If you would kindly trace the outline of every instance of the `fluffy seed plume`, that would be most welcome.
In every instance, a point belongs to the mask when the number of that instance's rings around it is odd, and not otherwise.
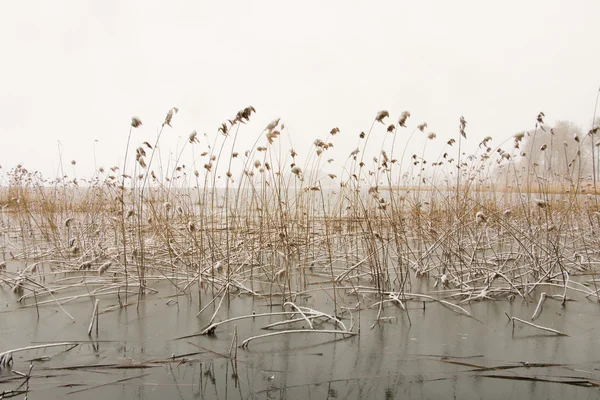
[[[378,112],[375,118],[375,120],[383,124],[383,119],[389,117],[389,112],[385,110],[381,110],[383,111]]]
[[[240,122],[245,124],[249,120],[252,113],[256,113],[256,111],[253,106],[249,106],[239,111],[236,115],[235,120],[236,122]]]
[[[165,120],[162,125],[163,127],[166,125],[170,126],[171,128],[171,121],[174,115],[175,114],[179,111],[177,107],[172,107],[168,112],[166,118],[165,116]]]
[[[269,131],[266,135],[267,141],[268,139],[269,144],[273,144],[274,140],[279,136],[280,132],[276,130],[271,130],[273,131]]]
[[[545,116],[544,112],[540,112],[537,117],[537,121],[539,124],[543,124],[544,123],[543,119]]]
[[[131,125],[133,128],[137,128],[142,125],[142,120],[141,122],[140,118],[134,116],[131,120]]]
[[[197,138],[197,131],[195,130],[192,132],[191,132],[188,138],[188,139],[190,143],[195,143],[193,142],[199,143],[199,140]]]
[[[487,146],[488,142],[492,140],[492,137],[490,136],[486,136],[479,145],[480,146],[488,147]]]
[[[466,140],[466,135],[465,130],[467,122],[463,116],[461,116],[460,119],[460,133]]]
[[[274,130],[279,124],[280,120],[280,118],[278,118],[272,121],[266,126],[265,130],[270,132]]]
[[[222,133],[225,136],[229,135],[228,134],[228,128],[225,122],[224,121],[218,129],[218,131]]]
[[[405,125],[407,120],[410,116],[410,112],[406,111],[403,111],[400,116],[398,121],[398,125],[401,127],[406,127],[406,125]]]
[[[525,132],[522,131],[515,134],[514,137],[515,142],[521,142],[525,135]]]

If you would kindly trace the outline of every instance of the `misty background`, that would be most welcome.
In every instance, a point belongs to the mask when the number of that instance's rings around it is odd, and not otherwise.
[[[395,123],[403,110],[411,113],[406,129],[397,131],[397,152],[416,125],[427,122],[425,133],[414,135],[407,153],[421,153],[430,131],[437,135],[426,147],[425,158],[438,159],[448,139],[457,137],[460,116],[468,121],[465,151],[476,151],[483,138],[492,136],[489,146],[511,149],[514,133],[535,129],[537,113],[543,111],[548,129],[559,123],[569,132],[585,133],[591,128],[600,79],[599,29],[600,1],[517,1],[495,2],[465,1],[382,2],[322,1],[287,2],[275,1],[229,1],[219,2],[110,0],[106,1],[35,1],[3,2],[0,6],[0,34],[3,51],[0,79],[0,164],[5,172],[20,163],[51,178],[60,175],[61,157],[65,175],[91,178],[100,167],[122,166],[131,118],[137,115],[144,124],[132,133],[132,150],[144,141],[153,143],[169,108],[180,109],[161,139],[161,154],[166,163],[177,158],[191,131],[197,130],[200,143],[186,148],[180,162],[191,164],[211,144],[221,123],[234,117],[239,110],[251,105],[258,111],[241,129],[235,148],[241,153],[250,148],[268,123],[280,117],[286,128],[279,139],[285,149],[293,147],[300,157],[306,157],[315,139],[325,139],[332,128],[340,128],[326,157],[337,161],[322,168],[337,171],[358,144],[360,131],[368,131],[378,110],[389,110],[390,116],[385,123]],[[373,134],[374,147],[367,157],[376,155],[386,133],[386,125],[376,124]]]

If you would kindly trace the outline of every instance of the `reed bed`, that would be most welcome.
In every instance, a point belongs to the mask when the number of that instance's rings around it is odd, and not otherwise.
[[[64,305],[82,298],[117,298],[118,308],[131,306],[153,290],[153,282],[170,282],[182,293],[198,292],[198,317],[206,317],[211,328],[224,299],[244,295],[265,299],[270,305],[286,305],[310,327],[312,318],[352,319],[362,307],[380,307],[379,321],[386,307],[395,306],[407,314],[410,302],[436,301],[461,314],[470,315],[461,305],[474,301],[521,298],[535,303],[534,289],[554,287],[562,294],[547,297],[565,302],[573,292],[597,299],[598,229],[600,223],[595,172],[591,181],[586,174],[598,160],[583,150],[599,131],[595,128],[572,144],[578,149],[573,163],[560,173],[542,162],[551,148],[518,156],[523,137],[520,133],[494,148],[487,137],[473,155],[462,154],[468,130],[465,118],[433,163],[425,159],[428,142],[440,139],[422,123],[409,132],[410,113],[404,112],[392,123],[388,111],[377,113],[368,131],[356,135],[357,146],[341,164],[327,156],[339,136],[350,135],[335,128],[321,138],[316,138],[308,154],[302,156],[282,143],[289,134],[278,118],[257,134],[253,148],[240,150],[235,143],[240,130],[249,135],[254,108],[248,106],[222,125],[212,138],[191,133],[175,159],[164,161],[159,154],[161,137],[170,128],[178,110],[170,109],[155,139],[131,145],[131,131],[142,125],[139,119],[133,117],[123,167],[101,168],[86,182],[65,176],[50,181],[20,165],[8,173],[0,195],[0,225],[5,263],[0,264],[0,283],[15,291],[21,303],[32,308],[44,304]],[[294,304],[298,296],[320,290],[332,298],[332,310],[304,312]],[[536,122],[535,136],[545,135],[542,112]],[[112,311],[116,306],[101,308],[95,314]],[[352,327],[338,331],[351,335]]]

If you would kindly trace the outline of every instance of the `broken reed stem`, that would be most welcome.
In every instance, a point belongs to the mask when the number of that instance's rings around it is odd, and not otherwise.
[[[64,346],[70,346],[77,345],[76,343],[68,342],[61,342],[59,343],[54,343],[38,345],[30,346],[21,348],[13,349],[0,353],[0,366],[7,366],[12,360],[12,354],[19,352],[40,349],[51,347]]]
[[[505,313],[505,314],[513,324],[513,330],[514,332],[515,325],[515,321],[517,321],[529,326],[545,331],[549,332],[554,333],[560,336],[569,336],[569,335],[560,331],[550,328],[545,327],[538,325],[532,323],[521,319],[516,317],[512,317]]]
[[[561,304],[564,306],[566,302],[567,296],[567,290],[570,278],[570,274],[566,271],[563,271],[563,274],[567,275],[566,276],[564,283],[564,291],[563,298]]]
[[[39,309],[38,305],[37,298],[36,290],[34,289],[33,291],[35,303],[37,315],[37,316],[39,320],[40,315],[39,314]]]
[[[254,314],[236,317],[231,318],[226,320],[215,323],[210,324],[204,329],[200,333],[200,335],[204,335],[213,333],[216,328],[220,325],[238,320],[251,318],[266,317],[274,316],[279,315],[296,315],[298,312],[271,312],[273,313],[268,313]],[[176,338],[177,339],[182,339],[190,336],[185,336]],[[195,334],[191,336],[196,336]]]
[[[405,297],[419,297],[428,299],[439,303],[446,306],[456,312],[460,312],[470,317],[472,317],[472,316],[468,311],[461,307],[457,305],[442,299],[437,299],[431,296],[423,294],[411,293],[405,293]]]
[[[243,341],[239,348],[248,348],[249,342],[257,339],[279,335],[299,333],[320,333],[339,334],[353,336],[359,335],[355,332],[334,330],[322,330],[302,329],[299,330],[289,330],[270,333],[254,336],[247,339]]]
[[[99,301],[100,300],[96,299],[95,306],[96,325],[96,337],[98,337],[99,331],[99,313],[98,311]]]
[[[226,286],[224,286],[220,288],[216,295],[215,295],[213,291],[213,297],[211,301],[202,308],[201,309],[196,315],[196,317],[199,317],[204,311],[207,308],[216,301],[216,300],[221,294],[225,292],[226,288]],[[214,280],[212,282],[214,285]],[[213,318],[214,320],[214,315]]]
[[[533,315],[532,315],[531,319],[532,321],[539,317],[543,309],[543,304],[545,301],[547,297],[547,294],[545,293],[541,293],[539,301]]]
[[[315,319],[321,317],[317,315],[310,315],[312,316],[289,319],[272,323],[261,328],[267,330],[278,326],[296,323],[297,322],[305,321],[307,319],[305,318],[311,319]]]
[[[284,309],[286,305],[290,305],[293,309],[297,310],[297,311],[306,321],[309,324],[310,328],[311,329],[315,329],[314,328],[311,321],[310,320],[304,313],[301,309],[297,307],[294,303],[290,302],[287,302],[283,304]]]
[[[92,328],[93,330],[94,321],[96,321],[96,333],[98,336],[98,310],[99,300],[97,299],[96,298],[94,306],[90,323],[88,329],[88,336],[91,336]]]
[[[235,345],[237,341],[237,325],[238,324],[234,325],[234,332],[232,338],[232,340],[230,346],[229,354],[230,358],[234,358],[233,356],[234,348],[238,348]]]
[[[219,311],[223,301],[224,300],[229,289],[229,284],[226,284],[225,288],[225,292],[222,296],[221,299],[210,320],[209,323],[210,324],[213,322],[216,317],[216,316]]]

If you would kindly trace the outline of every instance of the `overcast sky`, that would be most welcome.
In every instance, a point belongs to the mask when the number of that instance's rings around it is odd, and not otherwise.
[[[53,178],[57,174],[60,141],[64,164],[76,159],[76,170],[64,167],[69,175],[90,176],[94,174],[94,150],[97,166],[109,167],[122,162],[131,116],[139,116],[145,125],[134,133],[134,145],[148,139],[151,143],[169,108],[180,108],[160,148],[175,152],[192,130],[198,130],[202,148],[206,145],[203,132],[214,138],[219,124],[249,104],[258,112],[242,131],[236,148],[243,152],[271,120],[280,116],[288,129],[294,146],[301,155],[317,137],[324,139],[332,127],[341,129],[331,156],[343,160],[356,145],[360,131],[368,130],[377,111],[388,110],[394,123],[402,110],[411,111],[410,128],[426,120],[438,138],[427,150],[438,151],[446,140],[457,135],[459,117],[465,115],[471,148],[487,135],[494,137],[493,145],[521,130],[533,128],[538,111],[545,111],[549,124],[560,119],[570,120],[589,130],[600,80],[600,1],[368,1],[195,1],[99,0],[3,1],[0,6],[0,39],[3,51],[0,79],[0,164],[7,170],[19,163]],[[415,148],[422,149],[423,135],[415,137]],[[385,135],[383,125],[374,134]]]

